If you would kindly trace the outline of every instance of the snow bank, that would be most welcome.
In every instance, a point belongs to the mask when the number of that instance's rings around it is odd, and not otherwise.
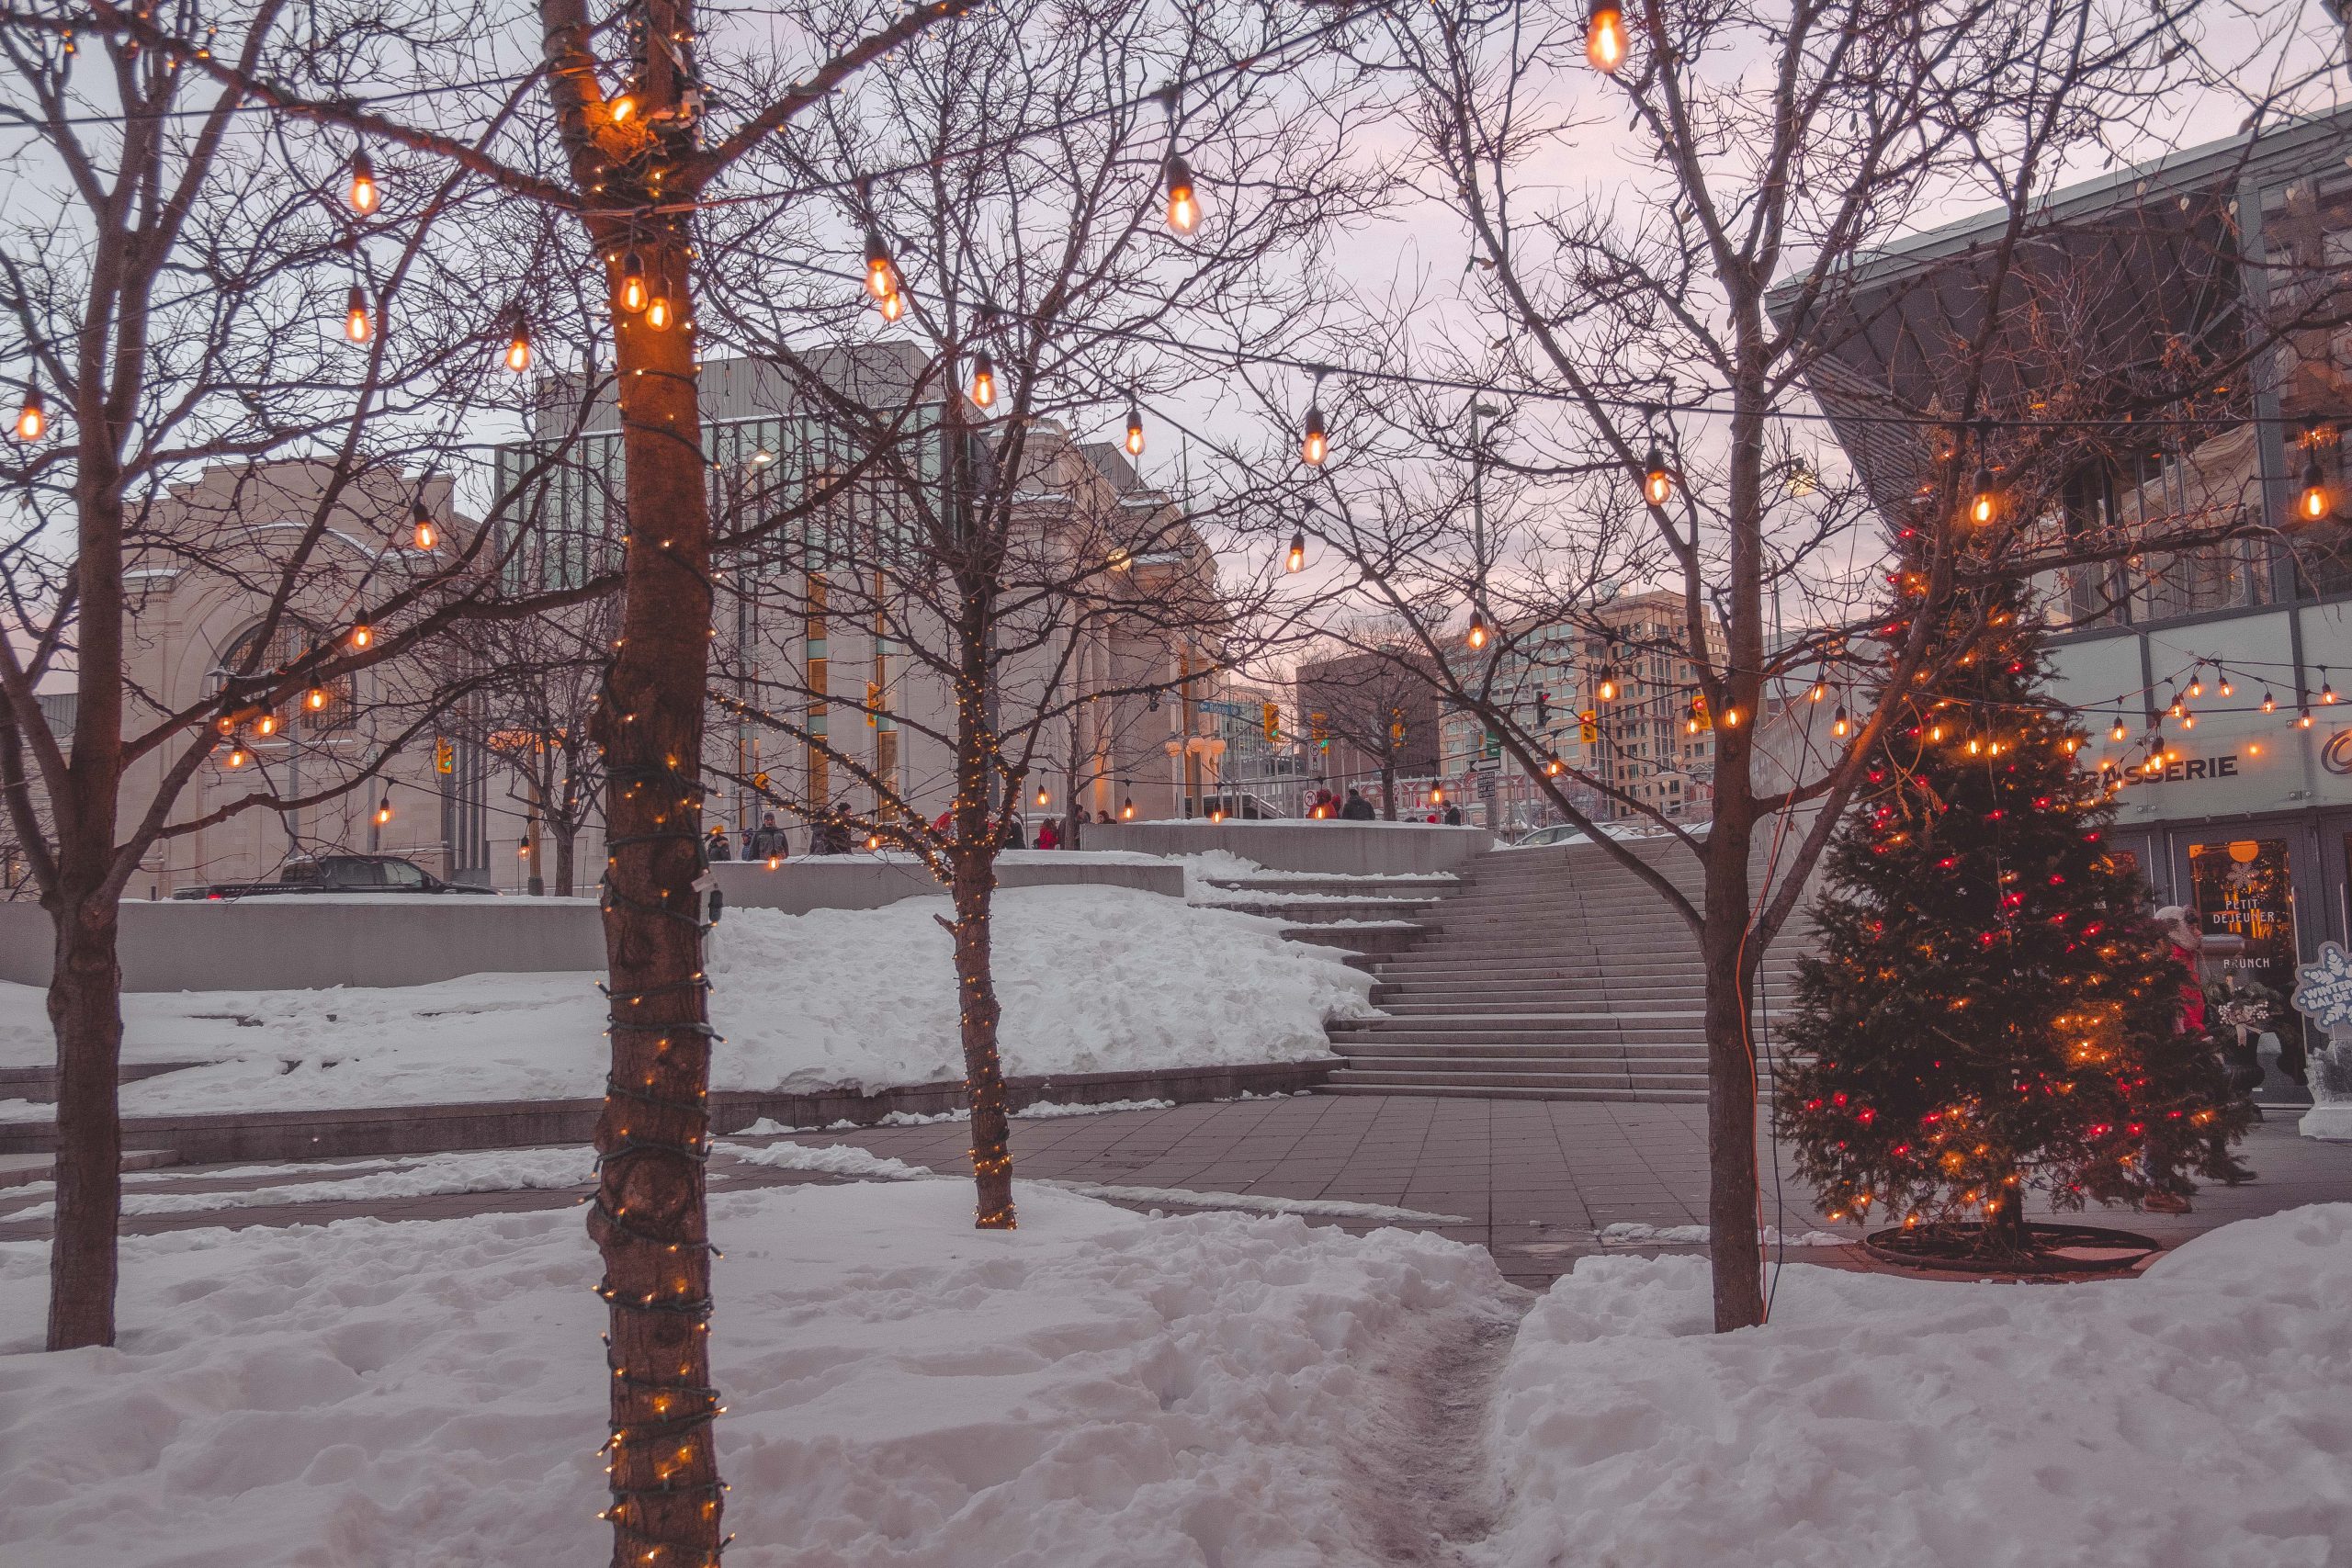
[[[1328,1055],[1325,1018],[1369,1013],[1370,979],[1327,950],[1283,941],[1277,922],[1121,887],[1058,886],[1004,890],[996,900],[997,979],[1008,1072],[1054,1074],[1295,1060]],[[590,974],[490,974],[410,988],[127,996],[130,1060],[209,1059],[214,1063],[125,1086],[127,1114],[597,1096],[605,1082],[604,1002]],[[950,909],[944,897],[920,897],[866,911],[729,909],[712,938],[713,1017],[727,1038],[714,1062],[714,1087],[724,1089],[880,1088],[962,1077],[950,939],[936,920]],[[0,985],[0,1063],[41,1063],[52,1055],[39,990]],[[0,1100],[0,1117],[48,1119],[50,1107]]]
[[[1503,1286],[1482,1251],[1395,1229],[1359,1238],[1299,1222],[1212,1214],[1155,1219],[1024,1185],[1020,1231],[975,1234],[963,1182],[780,1189],[717,1198],[716,1371],[730,1409],[718,1428],[728,1479],[729,1567],[1064,1568],[1205,1565],[1292,1568],[1383,1560],[1371,1533],[1413,1507],[1377,1459],[1411,1449],[1419,1405],[1399,1393],[1412,1377],[1506,1314]],[[0,1247],[0,1562],[104,1563],[107,1568],[543,1564],[602,1561],[603,1309],[577,1212],[397,1224],[361,1221],[301,1230],[198,1231],[127,1239],[120,1348],[39,1354],[44,1256],[35,1246]]]
[[[2145,1568],[2317,1568],[2352,1553],[2352,1204],[2330,1204],[2233,1224],[2188,1243],[2139,1280],[2064,1286],[1940,1282],[1792,1265],[1781,1273],[1770,1325],[1732,1336],[1711,1336],[1706,1265],[1698,1258],[1589,1258],[1555,1284],[1526,1320],[1505,1371],[1492,1429],[1510,1504],[1479,1561],[1516,1568],[1559,1563],[1768,1568],[1875,1568],[1893,1563],[2008,1568],[2092,1562]]]

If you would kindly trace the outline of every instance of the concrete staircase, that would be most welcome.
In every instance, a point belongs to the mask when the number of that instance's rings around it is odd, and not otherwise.
[[[1347,950],[1350,963],[1369,969],[1383,956],[1403,953],[1428,934],[1430,913],[1464,885],[1461,876],[1444,873],[1311,876],[1283,872],[1209,876],[1207,902],[1283,920],[1287,940]]]
[[[1330,1024],[1333,1050],[1345,1060],[1324,1088],[1333,1093],[1437,1095],[1478,1098],[1703,1101],[1707,1095],[1702,1023],[1703,972],[1694,938],[1653,890],[1598,845],[1497,851],[1469,866],[1460,889],[1421,917],[1422,932],[1406,947],[1377,959],[1374,1001],[1390,1016]],[[1763,962],[1759,1003],[1769,1006],[1784,998],[1807,932],[1794,920]],[[1697,869],[1688,855],[1645,844],[1641,852],[1687,892],[1695,890]]]

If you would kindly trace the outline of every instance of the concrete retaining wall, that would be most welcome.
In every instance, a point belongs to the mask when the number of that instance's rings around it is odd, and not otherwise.
[[[121,958],[127,992],[419,986],[478,972],[601,971],[605,943],[595,899],[463,896],[435,897],[296,895],[223,901],[128,901],[122,906]],[[855,855],[791,859],[771,873],[763,863],[727,863],[716,868],[729,905],[804,913],[816,908],[867,908],[941,890],[917,863]],[[1031,852],[1011,855],[999,867],[1002,886],[1082,884],[1120,886],[1182,897],[1182,866],[1136,858]],[[0,903],[0,979],[46,987],[52,967],[53,931],[45,912],[31,903]]]
[[[856,854],[846,856],[787,858],[772,871],[764,861],[721,863],[713,868],[728,907],[779,908],[797,915],[817,908],[871,908],[912,897],[940,894],[944,890],[920,863],[910,857]],[[1009,852],[998,863],[999,887],[1071,885],[1118,886],[1180,897],[1183,897],[1182,867],[1170,862],[1095,852]]]
[[[1336,874],[1385,874],[1453,871],[1493,848],[1493,835],[1484,828],[1402,823],[1291,820],[1211,822],[1196,819],[1089,826],[1086,840],[1090,849],[1140,852],[1154,855],[1178,855],[1222,849],[1272,869]]]

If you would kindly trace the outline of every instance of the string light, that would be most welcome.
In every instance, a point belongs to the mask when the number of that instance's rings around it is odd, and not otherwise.
[[[1828,689],[1826,682],[1817,680],[1808,690],[1808,702],[1817,704],[1826,697]]]
[[[2233,696],[2233,686],[2225,671],[2219,671],[2218,695],[2224,699]]]
[[[38,441],[45,434],[48,423],[47,412],[42,394],[36,383],[28,387],[15,423],[15,432],[20,441],[29,443]]]
[[[2119,742],[2125,740],[2128,737],[2127,728],[2120,713],[2109,733],[2111,740]]]
[[[241,746],[231,750],[225,760],[225,765],[232,770],[243,768],[247,760],[247,754]]]
[[[2260,705],[2260,711],[2267,715],[2274,713],[2277,707],[2276,700],[2271,691],[2266,688]]]
[[[379,827],[388,824],[392,820],[394,813],[388,792],[382,798],[373,816],[374,823]]]
[[[347,189],[347,201],[353,211],[364,217],[377,212],[380,203],[380,193],[370,159],[364,151],[356,153],[352,161],[349,183]]]
[[[615,303],[617,309],[628,314],[636,314],[647,309],[650,297],[639,254],[632,248],[625,253],[621,265],[621,276],[616,291]]]
[[[1035,805],[1041,809],[1048,807],[1050,799],[1047,788],[1041,784],[1035,793]]]
[[[1294,533],[1285,556],[1285,572],[1293,574],[1300,572],[1306,564],[1306,543],[1302,530]]]
[[[996,400],[996,385],[995,369],[990,356],[984,351],[975,355],[968,393],[970,400],[976,406],[984,409],[990,407]]]
[[[2323,469],[2314,450],[2303,470],[2301,490],[2297,505],[2298,513],[2309,521],[2324,520],[2328,515],[2330,500]]]
[[[436,550],[439,541],[438,530],[420,498],[413,503],[413,546],[417,551],[429,552]]]
[[[1849,735],[1851,727],[1846,708],[1841,705],[1836,710],[1833,719],[1832,731],[1834,738],[1844,739]]]
[[[323,711],[328,705],[331,699],[329,691],[324,686],[313,685],[304,693],[303,705],[306,710],[312,713]]]
[[[1311,403],[1305,418],[1301,448],[1302,461],[1310,466],[1321,466],[1328,455],[1328,440],[1320,407]]]
[[[673,318],[673,307],[666,294],[657,292],[650,297],[645,308],[643,318],[647,326],[655,331],[666,331],[672,324]]]
[[[2203,684],[2201,679],[2201,664],[2193,669],[2192,677],[2186,693],[2187,696],[2193,699],[2203,695]]]
[[[1145,449],[1145,434],[1141,414],[1136,402],[1131,399],[1127,411],[1124,444],[1125,452],[1132,457],[1139,457]]]
[[[529,326],[526,315],[519,308],[513,316],[510,338],[503,355],[503,363],[508,370],[516,374],[526,372],[530,367],[533,353]]]
[[[877,310],[887,323],[895,323],[903,316],[905,310],[905,296],[903,290],[895,290],[877,302]]]
[[[265,711],[254,722],[254,734],[266,739],[276,732],[277,722],[274,715]]]
[[[1122,821],[1130,821],[1134,819],[1135,814],[1135,806],[1131,797],[1127,797],[1123,802],[1120,815]]]
[[[1972,488],[1973,492],[1969,514],[1973,522],[1980,526],[1991,524],[1998,513],[1998,499],[1991,468],[1981,464],[1976,471]]]
[[[2324,705],[2334,705],[2337,699],[2331,683],[2326,680],[2326,667],[2321,667],[2323,677],[2323,688],[2321,694],[2321,700]]]
[[[2295,722],[2297,728],[2308,730],[2312,727],[2313,719],[2308,706],[2300,709],[2298,717]]]
[[[1589,15],[1587,40],[1587,57],[1593,67],[1606,73],[1613,74],[1622,65],[1626,56],[1627,45],[1623,16],[1618,0],[1591,0]]]
[[[865,243],[865,288],[870,297],[878,304],[899,291],[894,263],[878,230],[869,227],[866,232]]]
[[[354,626],[350,634],[350,645],[356,650],[365,650],[372,641],[372,629],[367,625],[363,623]]]
[[[1652,506],[1663,506],[1671,498],[1673,491],[1673,477],[1661,448],[1654,444],[1645,458],[1644,479],[1644,495]]]
[[[633,118],[638,107],[635,94],[624,91],[609,101],[606,111],[614,124],[624,124]]]
[[[1468,647],[1475,651],[1485,649],[1489,637],[1489,630],[1482,614],[1474,609],[1465,638]]]
[[[355,344],[366,344],[372,337],[374,329],[369,313],[368,299],[362,288],[355,284],[349,288],[344,329],[345,337]]]
[[[1165,165],[1166,222],[1172,232],[1187,236],[1196,229],[1202,215],[1202,209],[1195,192],[1193,175],[1182,155],[1171,153]]]
[[[1601,702],[1614,701],[1618,694],[1618,684],[1611,668],[1604,666],[1596,688],[1596,698]]]

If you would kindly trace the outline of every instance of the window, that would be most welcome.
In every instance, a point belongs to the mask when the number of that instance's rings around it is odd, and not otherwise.
[[[404,861],[391,860],[377,863],[386,886],[397,889],[420,892],[424,886],[424,874],[420,869]]]
[[[302,731],[326,733],[350,728],[356,721],[356,678],[351,673],[323,683],[324,706],[312,709],[305,693],[298,693],[286,703]],[[288,617],[282,617],[260,660],[253,664],[254,673],[262,674],[286,667],[317,649],[325,639],[324,634]],[[243,669],[252,655],[260,628],[255,626],[233,641],[220,661],[217,673],[220,678]]]

